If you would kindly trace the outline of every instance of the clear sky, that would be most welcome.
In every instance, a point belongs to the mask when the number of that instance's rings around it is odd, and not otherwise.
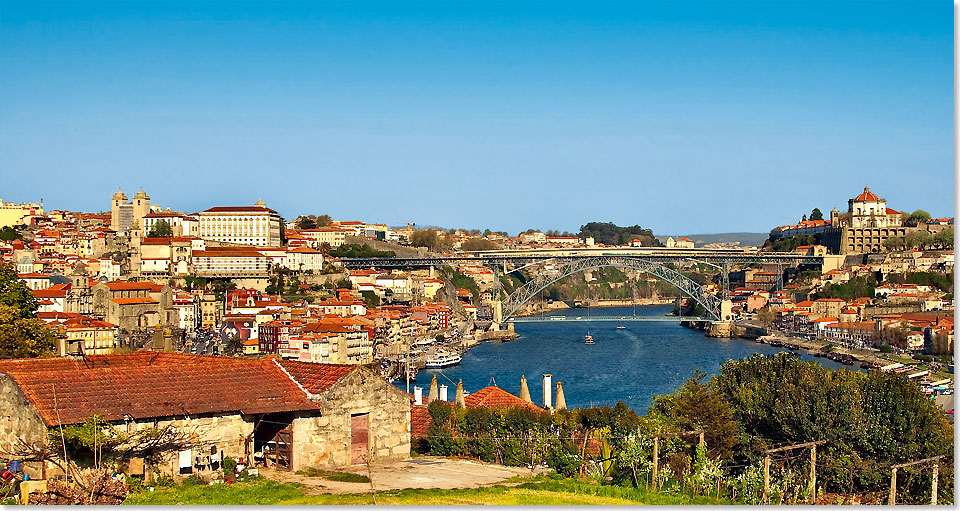
[[[0,15],[0,197],[7,201],[44,200],[47,209],[108,210],[110,195],[120,186],[130,197],[142,186],[156,203],[189,213],[217,205],[250,205],[260,198],[289,219],[301,213],[329,214],[339,219],[517,231],[532,227],[575,231],[589,220],[650,227],[658,234],[759,231],[794,221],[814,207],[842,209],[867,184],[896,210],[926,209],[935,216],[953,215],[953,3],[946,1],[874,2],[490,2],[209,2],[1,2]]]

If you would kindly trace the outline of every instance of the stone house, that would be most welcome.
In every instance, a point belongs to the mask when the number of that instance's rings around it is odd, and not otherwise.
[[[189,436],[189,450],[166,453],[152,465],[162,473],[180,477],[217,470],[224,456],[289,470],[320,466],[331,468],[360,463],[402,459],[409,457],[410,408],[408,395],[385,381],[374,368],[284,361],[273,357],[252,359],[142,351],[131,354],[8,360],[0,360],[0,461],[14,460],[18,439],[33,443],[48,442],[47,430],[58,425],[78,424],[97,414],[119,431],[133,432],[139,429],[172,425]],[[23,463],[26,472],[36,479],[53,468],[36,462]],[[135,474],[144,468],[141,460],[121,459],[120,466]]]

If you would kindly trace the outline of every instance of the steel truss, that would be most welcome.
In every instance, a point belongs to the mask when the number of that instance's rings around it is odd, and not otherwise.
[[[644,272],[671,284],[701,305],[714,320],[719,320],[722,299],[708,292],[701,286],[679,272],[656,260],[626,256],[596,256],[569,259],[567,264],[561,268],[559,276],[552,276],[542,273],[514,291],[502,305],[502,317],[504,322],[521,308],[520,307],[552,284],[566,277],[586,270],[604,267],[617,267],[628,268]]]

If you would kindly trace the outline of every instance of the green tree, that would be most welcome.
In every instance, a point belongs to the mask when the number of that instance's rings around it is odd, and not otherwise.
[[[923,210],[916,210],[907,217],[906,221],[907,225],[912,226],[916,226],[929,220],[930,220],[931,216],[929,213]]]
[[[895,251],[902,250],[906,245],[906,239],[903,237],[891,237],[884,240],[883,244],[886,249],[890,251]]]
[[[933,235],[933,243],[941,248],[946,249],[952,249],[954,245],[954,233],[952,228],[948,228],[940,231]]]
[[[43,321],[34,317],[22,317],[20,310],[13,306],[0,303],[0,358],[31,358],[49,356],[53,355],[56,349],[57,335]]]
[[[0,304],[14,307],[18,312],[18,316],[22,318],[28,318],[35,317],[37,309],[36,300],[24,281],[20,279],[13,266],[0,262]]]
[[[916,248],[923,249],[929,245],[932,241],[932,237],[928,231],[914,231],[907,235],[906,239],[906,243],[909,248]]]
[[[436,230],[432,229],[422,229],[413,231],[409,237],[409,241],[412,246],[425,247],[431,250],[435,250],[439,245],[439,239]]]
[[[812,211],[810,217],[809,215],[809,220],[823,220],[823,215],[820,209],[815,207]]]
[[[461,245],[461,250],[466,251],[475,251],[492,250],[498,247],[492,242],[492,241],[480,238],[482,239],[468,239],[464,241]]]
[[[4,226],[0,231],[0,240],[9,242],[18,239],[22,239],[22,235],[13,228],[9,226]]]
[[[239,335],[234,334],[228,338],[226,342],[224,342],[223,348],[224,354],[230,356],[242,353],[243,349],[243,343]]]
[[[147,237],[172,237],[173,233],[172,229],[168,222],[161,219],[154,223],[147,235]]]

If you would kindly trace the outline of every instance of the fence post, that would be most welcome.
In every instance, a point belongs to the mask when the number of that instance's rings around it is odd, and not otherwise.
[[[811,497],[811,502],[814,503],[816,502],[816,474],[817,452],[817,446],[813,445],[811,449],[810,456],[810,481],[809,485]]]
[[[764,460],[764,478],[763,501],[764,505],[769,503],[769,493],[770,471],[770,454],[766,453]]]
[[[896,497],[897,475],[897,468],[892,468],[890,487],[889,494],[888,505],[896,505]]]
[[[931,505],[937,505],[938,480],[939,472],[939,460],[935,460],[933,467],[932,482],[932,486]]]

